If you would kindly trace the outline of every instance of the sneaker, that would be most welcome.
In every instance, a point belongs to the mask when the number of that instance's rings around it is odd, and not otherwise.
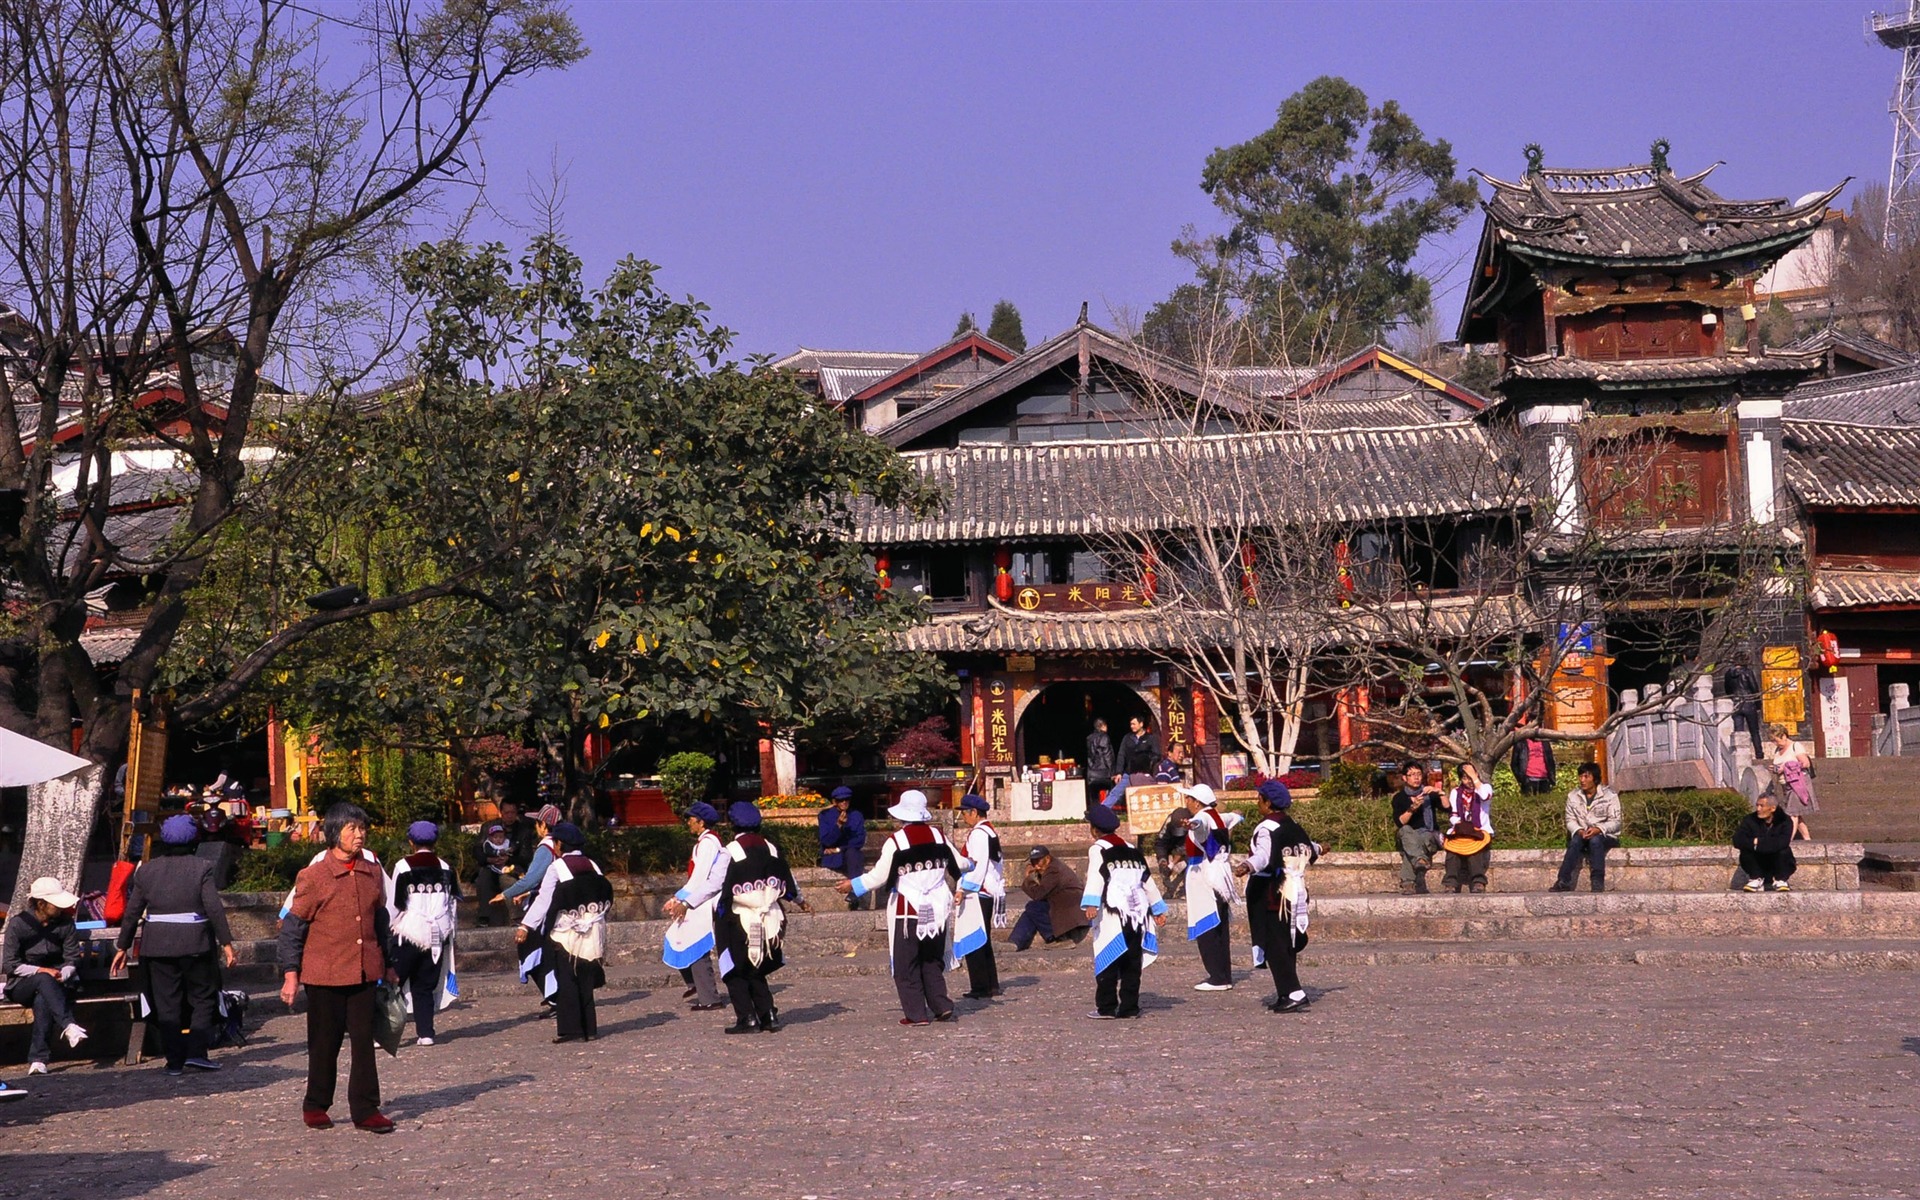
[[[1220,984],[1209,982],[1204,982],[1195,985],[1193,990],[1207,992],[1213,992],[1231,990],[1234,986],[1232,983]]]
[[[166,1065],[164,1069],[165,1075],[169,1077],[179,1077],[184,1075],[184,1066]]]
[[[48,1064],[44,1062],[40,1062],[36,1061],[29,1064],[28,1071],[28,1076],[39,1075],[48,1075]]]
[[[310,1129],[319,1130],[331,1129],[333,1123],[325,1110],[315,1109],[303,1109],[302,1118],[305,1125]]]
[[[378,1111],[365,1118],[359,1119],[353,1122],[355,1128],[364,1131],[377,1134],[389,1134],[395,1131],[396,1125],[392,1120]]]
[[[1487,891],[1487,883],[1475,881],[1470,886],[1468,891],[1472,894],[1481,894]]]
[[[429,1035],[416,1038],[415,1046],[428,1047],[435,1045],[435,1039]]]
[[[1096,1010],[1086,1013],[1087,1019],[1100,1020],[1112,1020],[1116,1019],[1116,1015],[1111,1013],[1106,1013]]]
[[[184,1062],[185,1067],[204,1072],[214,1072],[222,1069],[220,1064],[203,1056],[189,1058]]]
[[[1763,891],[1765,887],[1764,881],[1760,879],[1749,879],[1744,886],[1743,890],[1748,893],[1757,893]]]
[[[25,1089],[14,1087],[4,1081],[0,1081],[0,1101],[18,1100],[26,1098],[29,1094]]]
[[[76,1047],[88,1037],[88,1031],[76,1024],[69,1024],[62,1033],[62,1037],[66,1040],[70,1047]]]
[[[1791,889],[1787,881],[1781,880],[1774,883],[1771,889],[1775,892],[1789,892]]]

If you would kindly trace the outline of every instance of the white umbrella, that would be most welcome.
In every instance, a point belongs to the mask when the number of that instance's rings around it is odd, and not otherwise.
[[[88,760],[0,727],[0,787],[19,787],[42,783],[92,765]]]

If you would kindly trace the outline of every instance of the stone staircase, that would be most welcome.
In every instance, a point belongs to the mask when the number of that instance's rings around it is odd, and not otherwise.
[[[1824,840],[1866,843],[1920,843],[1920,758],[1864,757],[1818,759],[1814,784],[1821,810],[1808,820],[1814,835]]]

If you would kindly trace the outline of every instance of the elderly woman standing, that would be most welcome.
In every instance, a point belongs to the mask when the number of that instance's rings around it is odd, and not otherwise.
[[[1811,758],[1806,748],[1793,740],[1789,729],[1785,724],[1775,723],[1768,726],[1768,752],[1775,774],[1775,791],[1778,804],[1792,821],[1795,838],[1804,840],[1812,838],[1804,818],[1820,809],[1811,786]]]
[[[133,871],[112,968],[116,975],[126,967],[127,953],[138,933],[142,939],[142,962],[146,965],[155,1020],[159,1023],[167,1075],[180,1076],[188,1066],[203,1072],[220,1069],[208,1056],[208,1046],[217,1015],[221,977],[215,954],[218,947],[228,968],[236,961],[232,938],[216,882],[216,862],[194,854],[201,828],[192,817],[182,814],[168,818],[161,826],[157,855]]]
[[[40,877],[31,884],[29,910],[10,917],[4,928],[4,951],[0,953],[0,974],[5,980],[4,993],[9,1000],[33,1012],[28,1074],[47,1074],[51,1038],[58,1033],[74,1048],[89,1035],[76,1021],[67,990],[75,976],[83,948],[72,918],[79,899],[52,877]]]
[[[333,1125],[328,1113],[335,1096],[339,1053],[343,1038],[351,1043],[348,1102],[354,1127],[374,1133],[391,1133],[395,1124],[381,1113],[374,1037],[375,985],[384,977],[391,986],[399,981],[384,957],[389,931],[385,878],[378,864],[363,855],[368,825],[367,814],[355,805],[339,804],[328,811],[322,825],[328,852],[298,875],[279,939],[279,962],[284,975],[280,998],[291,1007],[298,986],[304,984],[307,992],[309,1075],[302,1116],[308,1127],[321,1130]]]

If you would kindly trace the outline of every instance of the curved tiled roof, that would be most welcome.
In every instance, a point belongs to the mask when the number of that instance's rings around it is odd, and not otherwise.
[[[1804,504],[1815,507],[1920,506],[1920,427],[1885,427],[1826,421],[1787,420],[1783,427],[1787,483]]]
[[[1911,365],[1808,382],[1795,387],[1785,398],[1784,415],[1790,419],[1884,426],[1904,426],[1920,424],[1920,365]]]
[[[1756,355],[1608,361],[1547,354],[1512,358],[1505,380],[1571,380],[1597,383],[1602,387],[1635,387],[1690,383],[1696,381],[1736,380],[1756,375],[1804,373],[1818,368],[1823,360],[1818,352],[1787,352],[1775,350]]]
[[[1190,526],[1201,508],[1217,514],[1232,508],[1230,520],[1280,524],[1306,516],[1356,522],[1487,511],[1513,507],[1515,478],[1493,433],[1479,424],[1461,422],[1410,427],[1264,432],[1150,440],[1114,440],[982,445],[907,453],[904,458],[945,493],[944,508],[927,519],[887,510],[867,509],[858,522],[856,537],[870,544],[1014,539],[1088,535]],[[1146,472],[1192,480],[1189,511],[1162,489],[1143,488],[1131,482]]]

